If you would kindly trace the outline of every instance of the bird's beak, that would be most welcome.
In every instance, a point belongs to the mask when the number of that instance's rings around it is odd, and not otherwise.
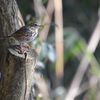
[[[40,27],[44,27],[44,25],[37,25]]]

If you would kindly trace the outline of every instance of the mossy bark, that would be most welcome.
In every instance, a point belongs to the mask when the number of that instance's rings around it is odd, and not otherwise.
[[[27,89],[26,96],[26,100],[29,100],[30,96],[31,87],[33,84],[33,75],[36,62],[37,56],[37,54],[35,50],[31,50],[24,47],[25,51],[26,49],[27,56],[27,60],[25,60],[25,54],[19,54],[17,50],[10,46],[13,43],[9,42],[9,39],[0,39],[0,100],[24,100],[24,95],[26,87]],[[0,38],[2,38],[6,36],[8,36],[14,33],[16,30],[20,28],[19,24],[18,23],[18,7],[15,0],[0,0]],[[26,71],[26,76],[27,80],[25,80],[25,69]],[[26,83],[25,81],[27,81],[27,85]],[[26,84],[27,86],[24,85]]]

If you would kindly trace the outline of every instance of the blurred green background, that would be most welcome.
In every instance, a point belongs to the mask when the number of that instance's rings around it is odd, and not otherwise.
[[[62,0],[63,13],[63,36],[64,42],[63,40],[64,46],[63,44],[64,50],[64,55],[63,53],[64,61],[64,66],[62,66],[64,70],[63,73],[63,77],[59,78],[56,76],[55,69],[56,58],[55,43],[55,27],[57,27],[54,20],[54,11],[51,17],[51,22],[49,23],[50,27],[45,41],[41,41],[41,37],[37,38],[33,43],[30,43],[31,46],[37,49],[40,45],[41,46],[41,50],[39,54],[39,58],[35,72],[36,72],[36,76],[34,77],[35,85],[34,87],[37,92],[36,91],[35,97],[36,95],[36,100],[63,100],[65,99],[67,94],[76,72],[79,65],[81,61],[83,56],[89,54],[85,54],[86,46],[87,46],[90,39],[94,30],[99,19],[98,12],[98,10],[100,6],[100,0]],[[89,64],[87,69],[81,82],[79,89],[81,88],[81,93],[79,90],[76,97],[75,96],[75,100],[100,100],[100,42],[99,42],[94,53],[93,53],[88,56],[91,56],[92,60]],[[48,3],[51,0],[17,0],[18,5],[25,23],[28,24],[29,22],[38,20],[43,24],[44,20],[46,16],[47,15],[42,12],[41,11],[40,6],[36,6],[39,8],[40,12],[39,15],[35,7],[35,2],[37,1],[41,1],[41,5],[43,9],[44,6],[44,11],[47,7]],[[96,39],[98,38],[94,38],[94,42]],[[40,29],[40,35],[41,33],[42,29],[41,31]],[[95,84],[92,82],[96,82]],[[44,92],[42,91],[45,90]]]

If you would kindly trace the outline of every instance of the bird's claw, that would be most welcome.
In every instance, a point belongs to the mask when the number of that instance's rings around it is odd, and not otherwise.
[[[21,50],[17,52],[20,54],[24,54],[25,56],[25,61],[27,61],[27,54],[26,50],[22,49],[19,49]]]
[[[9,46],[15,50],[20,54],[24,54],[25,56],[25,61],[27,61],[27,54],[26,50],[22,48],[22,47],[18,45],[13,45],[15,46]]]

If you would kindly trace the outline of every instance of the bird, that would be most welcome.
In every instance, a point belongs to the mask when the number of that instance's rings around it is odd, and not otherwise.
[[[33,22],[27,25],[22,27],[10,36],[8,37],[12,37],[20,43],[24,43],[32,41],[37,37],[38,33],[38,29],[41,27],[43,27],[43,25],[41,25],[35,22]]]
[[[36,36],[37,38],[38,33],[38,29],[42,27],[44,27],[44,26],[37,23],[37,22],[33,22],[29,24],[22,27],[11,35],[9,36],[8,37],[8,38],[12,38],[20,44],[19,47],[20,45],[20,52],[18,53],[23,53],[24,51],[22,47],[23,44],[31,41],[35,40]]]

